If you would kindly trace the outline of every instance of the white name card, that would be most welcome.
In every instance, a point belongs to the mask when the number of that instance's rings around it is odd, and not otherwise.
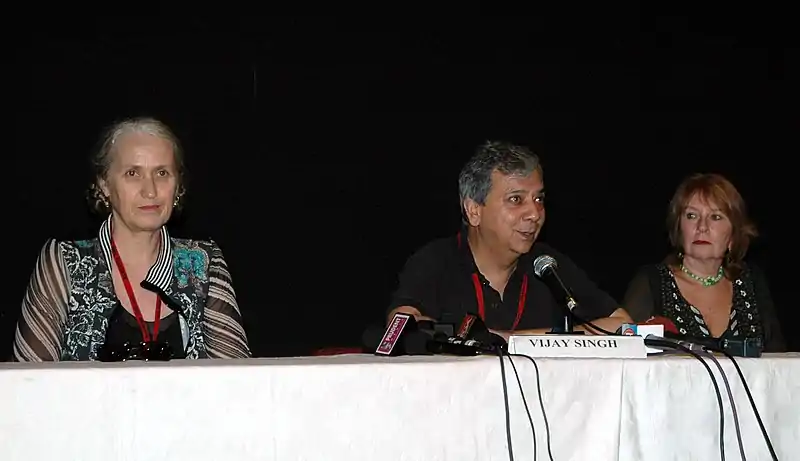
[[[647,358],[647,353],[643,337],[639,336],[611,336],[589,335],[569,335],[554,334],[550,335],[513,335],[509,338],[508,349],[510,353],[525,355],[536,358]]]

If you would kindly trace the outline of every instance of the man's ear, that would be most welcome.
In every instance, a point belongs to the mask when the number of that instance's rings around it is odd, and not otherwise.
[[[469,198],[467,198],[462,202],[462,206],[466,217],[468,222],[471,226],[476,227],[480,224],[481,220],[483,206],[479,204],[475,201]]]

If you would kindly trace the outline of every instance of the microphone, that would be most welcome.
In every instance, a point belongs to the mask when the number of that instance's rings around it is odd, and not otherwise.
[[[473,339],[464,339],[453,336],[447,336],[438,332],[434,332],[433,336],[424,337],[424,350],[434,354],[440,354],[464,356],[472,356],[484,354],[497,355],[499,352],[497,348],[491,345],[488,345]],[[412,350],[417,345],[413,343],[420,340],[412,338]],[[427,333],[424,329],[419,331],[424,335]]]
[[[507,341],[502,337],[490,331],[483,320],[478,315],[471,313],[467,313],[464,317],[455,337],[465,340],[471,340],[476,341],[482,345],[504,351],[507,346]]]
[[[703,350],[707,349],[711,351],[728,353],[729,355],[741,357],[761,357],[763,350],[763,342],[760,337],[739,339],[715,338],[698,338],[680,334],[672,321],[666,317],[658,316],[653,316],[644,323],[650,325],[664,325],[664,337],[660,337],[652,334],[645,336],[644,340],[646,345],[663,349],[664,342],[681,345],[691,350]]]
[[[690,350],[697,350],[704,351],[705,347],[695,342],[675,339],[658,336],[653,334],[649,334],[644,337],[645,345],[659,349],[664,349],[677,348],[676,345],[682,346]]]
[[[662,348],[664,342],[679,344],[692,350],[707,350],[713,352],[723,352],[736,357],[756,358],[761,357],[763,350],[763,340],[759,337],[738,339],[716,338],[697,338],[681,335],[673,335],[665,333],[665,339],[654,335],[647,335],[644,339],[646,345]],[[674,336],[680,337],[681,339],[675,338]]]
[[[473,356],[487,353],[496,354],[495,350],[477,341],[447,335],[437,330],[432,321],[417,322],[414,316],[402,313],[396,313],[385,329],[378,327],[368,327],[362,336],[362,342],[366,350],[371,350],[376,355],[392,356],[411,355],[437,355],[442,354],[462,356]]]
[[[563,324],[553,328],[551,333],[562,334],[583,334],[583,332],[575,332],[573,323],[572,312],[578,305],[577,301],[557,273],[558,264],[552,256],[544,254],[537,257],[534,261],[534,273],[545,283],[556,298],[562,300],[567,309],[563,318]]]

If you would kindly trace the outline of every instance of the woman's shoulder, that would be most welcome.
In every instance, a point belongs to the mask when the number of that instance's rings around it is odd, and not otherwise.
[[[651,278],[659,278],[664,275],[668,275],[670,271],[670,266],[664,261],[660,261],[662,262],[644,264],[637,267],[634,273],[634,278],[644,277]]]
[[[86,239],[68,239],[50,238],[45,241],[40,250],[41,254],[53,254],[57,251],[62,253],[70,251],[80,252],[84,252],[88,250],[92,250],[97,247],[99,240],[98,238]]]
[[[767,275],[765,271],[758,264],[751,262],[743,262],[740,273],[739,278],[752,281],[756,286],[761,285],[767,283]]]
[[[196,275],[204,277],[212,273],[219,275],[227,273],[228,267],[220,247],[214,239],[171,238],[173,263],[176,273],[194,272]]]
[[[197,251],[198,250],[208,252],[213,252],[218,250],[219,246],[215,240],[210,238],[204,239],[186,238],[182,238],[170,237],[173,249],[180,250],[187,250],[189,251],[193,250]]]
[[[78,240],[61,239],[50,237],[40,246],[36,263],[38,270],[42,270],[51,273],[61,273],[80,267],[85,268],[94,265],[97,261],[97,255],[100,250],[96,248],[97,243],[97,239]]]
[[[754,274],[762,275],[764,272],[762,268],[761,268],[759,264],[751,261],[743,261],[741,266],[742,270],[742,273],[751,275]]]
[[[219,244],[212,238],[203,239],[189,238],[178,238],[170,237],[173,256],[176,260],[183,259],[202,259],[208,261],[211,265],[220,264],[225,264],[224,257]]]

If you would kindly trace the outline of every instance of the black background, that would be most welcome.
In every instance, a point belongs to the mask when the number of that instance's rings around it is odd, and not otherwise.
[[[621,10],[579,20],[545,15],[428,20],[306,17],[302,18],[194,19],[110,18],[33,24],[14,43],[13,83],[7,93],[16,125],[11,206],[7,208],[6,301],[2,311],[0,343],[9,353],[19,306],[38,251],[47,238],[93,237],[99,223],[88,214],[84,194],[88,181],[85,163],[102,127],[121,117],[150,114],[172,125],[185,144],[190,177],[187,210],[171,224],[173,235],[217,239],[229,263],[254,354],[261,356],[307,354],[318,347],[356,345],[366,324],[380,321],[400,267],[411,252],[432,238],[453,233],[458,228],[457,173],[474,148],[486,139],[504,139],[533,146],[543,158],[548,199],[548,220],[541,238],[571,256],[605,289],[619,299],[637,266],[660,260],[667,250],[664,222],[667,203],[679,181],[692,172],[719,172],[728,176],[743,194],[762,233],[749,254],[768,274],[787,337],[795,351],[800,345],[788,328],[799,320],[788,289],[795,277],[795,173],[789,164],[798,153],[798,53],[777,24],[716,21],[688,16],[661,16]]]

